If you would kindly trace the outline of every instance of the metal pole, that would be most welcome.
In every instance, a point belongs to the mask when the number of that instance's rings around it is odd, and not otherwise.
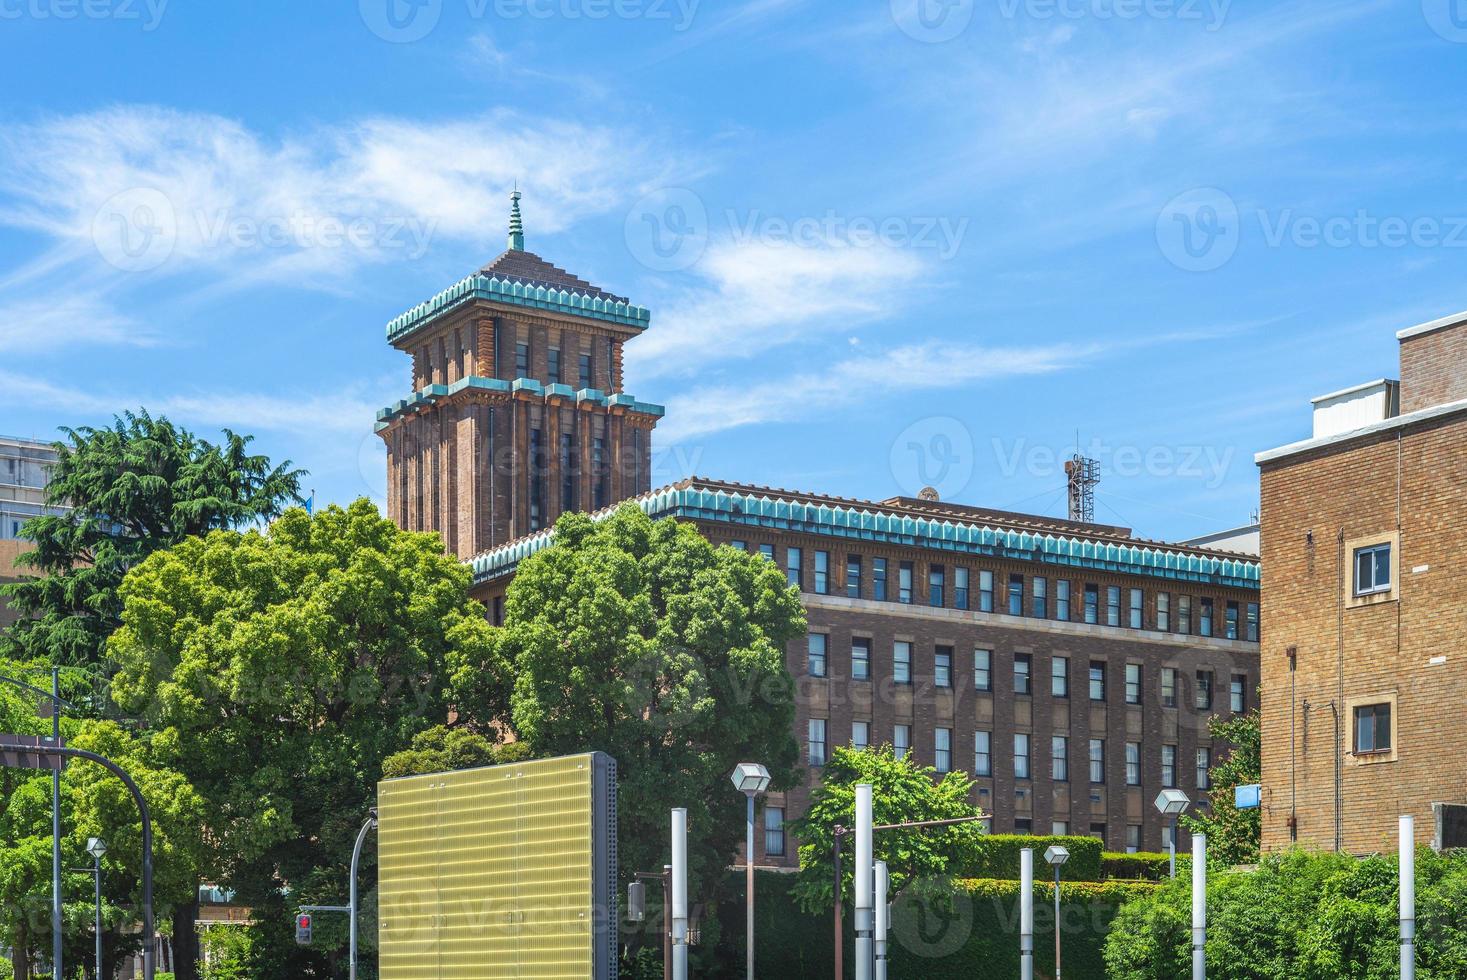
[[[355,842],[350,869],[349,894],[349,980],[356,980],[358,973],[358,876],[360,859],[365,839],[370,830],[376,825],[377,818],[374,810],[360,829]]]
[[[52,786],[52,827],[53,831],[52,854],[53,881],[52,886],[52,962],[53,976],[59,980],[63,975],[62,899],[61,865],[60,783],[61,771],[59,766],[53,771]],[[60,746],[60,727],[61,705],[59,691],[59,667],[53,666],[51,672],[51,703],[53,727],[52,745]]]
[[[855,788],[855,862],[853,868],[854,887],[855,967],[855,980],[870,980],[873,967],[872,932],[874,924],[873,892],[873,788],[871,784],[858,784]]]
[[[1169,877],[1174,880],[1176,876],[1176,848],[1177,826],[1178,820],[1177,815],[1173,815],[1171,820],[1169,838]]]
[[[1400,974],[1401,980],[1415,980],[1415,861],[1414,816],[1400,816],[1399,821],[1399,890]]]
[[[670,978],[672,974],[671,907],[670,889],[671,885],[671,865],[664,865],[662,877],[662,922],[663,944],[663,978]]]
[[[1054,865],[1054,932],[1055,954],[1055,980],[1060,980],[1061,976],[1061,919],[1060,896],[1060,865]]]
[[[688,907],[687,884],[687,809],[676,808],[671,811],[672,860],[673,950],[673,980],[688,980]]]
[[[887,980],[887,939],[889,928],[890,911],[889,898],[889,876],[887,863],[883,861],[875,861],[874,873],[875,928],[874,935],[875,959],[875,980]]]
[[[96,976],[97,980],[103,980],[104,976],[103,967],[103,935],[102,920],[101,855],[94,855],[95,899],[95,946]]]
[[[1205,980],[1206,972],[1205,944],[1206,938],[1206,835],[1194,834],[1192,838],[1193,857],[1192,880],[1192,980]]]
[[[843,906],[843,886],[841,845],[846,832],[844,827],[838,825],[834,829],[833,861],[834,871],[834,962],[835,980],[844,980],[843,961],[843,929],[842,924]]]
[[[1034,974],[1033,902],[1034,894],[1033,863],[1034,853],[1033,848],[1025,848],[1020,851],[1021,865],[1020,920],[1020,952],[1021,980],[1033,980]]]
[[[747,792],[746,845],[746,883],[747,897],[746,920],[746,974],[747,980],[754,980],[755,976],[755,914],[754,910],[755,890],[754,857],[755,833],[755,796],[753,792]]]

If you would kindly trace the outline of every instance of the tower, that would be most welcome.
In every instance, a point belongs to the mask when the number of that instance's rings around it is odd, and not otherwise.
[[[579,278],[525,250],[519,191],[512,193],[508,248],[489,264],[388,323],[387,341],[412,358],[412,395],[378,412],[376,430],[388,447],[388,515],[404,529],[439,531],[449,550],[465,557],[550,526],[564,510],[596,510],[650,489],[650,438],[664,408],[636,400],[622,389],[622,345],[648,328],[650,312]]]

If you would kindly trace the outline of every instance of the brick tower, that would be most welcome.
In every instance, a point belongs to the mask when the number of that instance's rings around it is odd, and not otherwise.
[[[650,312],[589,283],[525,250],[518,191],[512,194],[508,248],[491,263],[387,324],[387,341],[412,357],[412,395],[379,412],[375,429],[387,444],[388,515],[404,529],[440,531],[449,550],[464,558],[547,527],[565,510],[595,510],[650,489],[650,438],[664,408],[636,400],[622,389],[622,344],[647,328]]]

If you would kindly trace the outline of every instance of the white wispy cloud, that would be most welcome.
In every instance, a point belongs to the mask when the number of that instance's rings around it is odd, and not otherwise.
[[[131,317],[118,313],[95,295],[81,294],[28,299],[0,303],[0,352],[28,354],[60,349],[76,343],[134,346],[150,346],[156,339],[154,332]]]

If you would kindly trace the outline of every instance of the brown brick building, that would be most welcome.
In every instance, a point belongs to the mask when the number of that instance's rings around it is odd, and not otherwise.
[[[796,733],[811,769],[805,786],[768,801],[760,861],[794,864],[795,843],[785,840],[781,822],[802,812],[822,761],[836,744],[893,744],[928,765],[969,771],[978,778],[977,802],[993,815],[993,830],[1097,834],[1114,850],[1163,847],[1163,824],[1150,803],[1163,787],[1178,786],[1200,800],[1219,747],[1207,737],[1212,714],[1251,709],[1258,684],[1258,563],[1251,555],[1135,539],[1129,529],[1003,512],[916,498],[863,501],[696,479],[649,491],[644,438],[604,494],[569,495],[526,517],[525,484],[544,468],[524,438],[512,442],[485,476],[482,439],[469,437],[485,410],[523,412],[508,423],[490,414],[490,426],[534,427],[555,411],[564,433],[588,400],[580,425],[615,424],[647,436],[661,409],[612,398],[608,404],[512,382],[482,349],[487,334],[498,352],[510,341],[529,346],[530,375],[543,380],[535,346],[603,338],[615,351],[648,322],[642,310],[635,326],[590,324],[574,313],[540,324],[540,316],[460,287],[414,311],[411,327],[389,326],[395,344],[415,355],[417,396],[383,413],[379,427],[389,442],[389,510],[406,527],[439,529],[475,569],[475,591],[496,618],[517,564],[552,541],[549,524],[563,508],[594,510],[631,496],[648,514],[693,522],[714,542],[766,553],[804,593],[810,634],[788,650],[788,665],[799,683]],[[454,381],[464,372],[491,375],[509,389]],[[575,469],[584,452],[547,476],[552,484]],[[464,501],[469,485],[480,487],[474,504]]]
[[[1400,381],[1384,379],[1314,399],[1314,438],[1260,454],[1262,508],[1263,611],[1268,623],[1262,648],[1264,723],[1264,847],[1275,850],[1293,843],[1365,854],[1390,847],[1400,814],[1412,814],[1423,843],[1436,836],[1433,803],[1467,804],[1467,715],[1467,664],[1458,651],[1467,613],[1467,575],[1462,556],[1467,545],[1467,313],[1400,331]]]

